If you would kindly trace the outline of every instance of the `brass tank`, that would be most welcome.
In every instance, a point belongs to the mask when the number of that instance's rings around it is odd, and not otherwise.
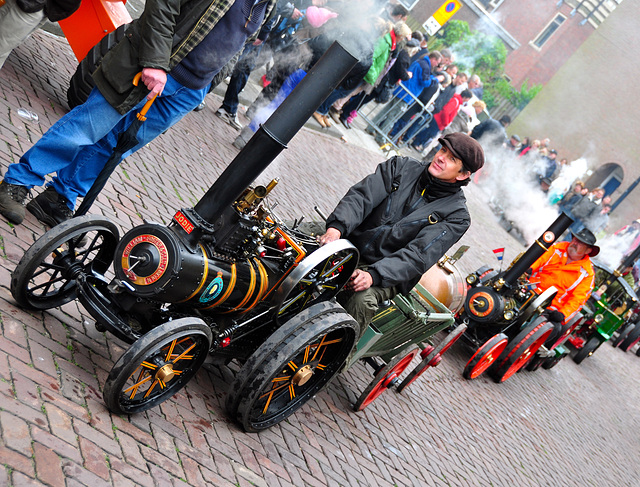
[[[467,289],[467,284],[460,271],[455,265],[455,260],[446,256],[422,275],[419,284],[427,290],[453,313],[456,314],[462,307],[465,301]]]

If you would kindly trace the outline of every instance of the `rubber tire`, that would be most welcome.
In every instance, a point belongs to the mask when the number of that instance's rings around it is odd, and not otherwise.
[[[70,110],[86,101],[95,84],[92,75],[99,66],[103,58],[109,50],[124,38],[126,30],[129,28],[130,24],[123,24],[113,31],[107,34],[90,50],[82,61],[78,65],[75,72],[71,78],[67,92],[67,101]]]
[[[561,356],[550,357],[546,358],[542,364],[542,368],[548,370],[556,366],[565,355],[561,355]]]
[[[625,352],[627,352],[636,344],[640,341],[640,325],[636,324],[632,326],[632,330],[628,333],[625,339],[620,343],[619,348]]]
[[[111,265],[119,236],[118,227],[108,219],[99,215],[87,215],[71,219],[53,227],[38,239],[25,253],[12,273],[11,280],[11,292],[15,300],[21,307],[29,309],[42,310],[58,307],[77,298],[77,291],[75,279],[69,278],[59,291],[45,298],[35,296],[29,289],[30,280],[40,267],[57,249],[74,240],[78,241],[78,237],[95,231],[104,235],[104,243],[92,260],[84,264],[84,272],[103,274]],[[82,252],[86,252],[89,247],[83,247]]]
[[[188,317],[178,319],[162,324],[144,335],[133,344],[118,360],[112,368],[108,376],[103,389],[103,398],[108,409],[112,412],[118,414],[130,414],[145,411],[170,398],[186,385],[189,380],[195,375],[206,358],[212,341],[211,329],[199,318]],[[135,373],[141,362],[157,354],[162,347],[172,341],[177,340],[188,336],[198,336],[200,346],[196,351],[191,365],[181,374],[176,376],[159,395],[155,395],[149,400],[133,404],[129,404],[121,402],[121,393],[131,375]]]
[[[225,406],[230,416],[238,421],[247,432],[257,432],[271,427],[284,420],[300,408],[331,382],[342,368],[357,340],[359,325],[342,307],[333,300],[312,305],[293,317],[274,332],[249,358],[240,370],[230,387]],[[283,370],[287,364],[302,352],[306,346],[322,336],[343,329],[345,341],[337,350],[337,355],[324,369],[325,373],[317,374],[318,379],[308,387],[298,392],[294,400],[289,402],[285,407],[260,420],[252,418],[252,412],[266,389],[272,382],[273,378]]]
[[[503,333],[499,333],[492,337],[479,347],[467,363],[463,371],[463,377],[468,380],[472,380],[478,377],[488,369],[500,356],[508,344],[508,339],[507,335]],[[496,357],[488,363],[485,363],[486,356],[491,352],[495,353],[497,349],[498,352]],[[481,369],[479,372],[475,369],[481,364]]]
[[[532,358],[525,366],[524,368],[528,371],[532,371],[532,372],[537,370],[543,365],[546,360],[546,357],[541,357],[537,355],[536,355],[532,357]]]
[[[634,323],[628,323],[619,329],[619,332],[615,339],[611,339],[612,346],[615,348],[619,347],[621,344],[628,336],[636,326]]]
[[[526,365],[526,361],[522,362],[519,367],[514,370],[513,367],[521,360],[525,352],[534,355],[538,349],[548,337],[553,329],[553,325],[546,321],[538,323],[533,323],[522,330],[509,343],[490,371],[490,374],[494,380],[499,383],[504,382],[524,366]]]
[[[598,347],[603,343],[597,336],[595,336],[590,338],[587,342],[578,352],[574,357],[573,355],[573,360],[576,364],[580,364],[588,357],[593,354]]]

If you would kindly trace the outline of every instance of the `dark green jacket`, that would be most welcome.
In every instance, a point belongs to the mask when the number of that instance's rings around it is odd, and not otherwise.
[[[147,0],[142,16],[131,24],[123,39],[106,54],[100,66],[93,75],[97,87],[108,102],[121,113],[125,114],[146,96],[148,89],[141,82],[137,88],[132,85],[133,77],[144,68],[158,68],[169,72],[210,32],[229,9],[235,0]],[[265,18],[265,22],[269,17],[277,0],[263,0],[268,2]]]

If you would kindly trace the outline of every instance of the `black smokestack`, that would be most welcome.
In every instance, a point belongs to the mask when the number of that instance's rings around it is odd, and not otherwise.
[[[356,63],[357,59],[338,43],[333,44],[282,104],[259,129],[197,204],[194,209],[199,216],[212,225],[223,211],[232,204],[241,194],[262,172],[273,161],[319,106],[335,88]]]
[[[516,283],[518,278],[526,272],[531,266],[558,238],[574,221],[565,213],[561,213],[560,215],[551,225],[529,248],[505,273],[503,277],[504,285],[510,288]]]

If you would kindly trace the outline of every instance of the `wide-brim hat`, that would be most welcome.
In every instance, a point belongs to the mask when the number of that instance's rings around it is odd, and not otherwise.
[[[596,245],[596,238],[594,234],[589,230],[584,228],[578,232],[571,232],[572,237],[585,244],[591,247],[591,249],[589,253],[590,257],[595,257],[600,251],[600,247]]]

